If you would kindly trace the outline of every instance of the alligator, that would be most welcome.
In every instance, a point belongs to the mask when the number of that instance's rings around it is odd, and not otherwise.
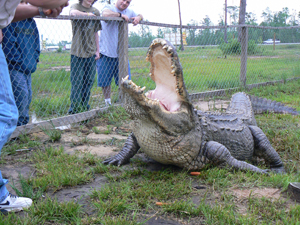
[[[121,151],[116,155],[103,161],[104,164],[110,164],[120,166],[129,162],[132,157],[141,149],[146,155],[160,163],[174,165],[189,170],[199,170],[210,164],[217,166],[227,166],[234,169],[264,173],[271,171],[281,173],[285,172],[283,163],[279,155],[271,145],[263,131],[258,127],[254,115],[256,107],[260,113],[264,111],[272,111],[282,113],[299,114],[296,110],[283,104],[249,95],[243,92],[235,93],[232,97],[229,105],[225,112],[203,112],[194,108],[186,89],[183,77],[183,70],[178,55],[174,46],[166,40],[157,38],[153,40],[148,50],[146,60],[150,62],[150,76],[156,84],[156,88],[145,93],[145,87],[142,88],[126,77],[122,79],[121,85],[124,95],[123,106],[132,119],[131,126],[132,132],[127,139]],[[270,169],[262,169],[251,164],[253,157],[263,158]]]

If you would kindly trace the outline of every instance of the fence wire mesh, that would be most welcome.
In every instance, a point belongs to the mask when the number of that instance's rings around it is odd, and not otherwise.
[[[146,21],[134,28],[118,18],[111,19],[102,17],[95,17],[91,19],[76,16],[76,22],[81,28],[80,35],[85,34],[80,41],[71,41],[75,31],[71,29],[71,20],[74,24],[74,17],[62,16],[55,19],[48,19],[34,18],[39,24],[39,33],[38,40],[40,47],[39,61],[36,70],[28,77],[27,84],[31,85],[32,93],[21,93],[15,92],[15,98],[21,101],[27,96],[30,103],[29,112],[29,123],[17,128],[12,137],[28,132],[40,131],[42,127],[49,127],[49,120],[53,127],[64,126],[91,118],[100,110],[105,110],[105,102],[102,88],[98,86],[98,82],[109,82],[102,86],[111,85],[111,100],[113,104],[122,103],[122,93],[118,86],[118,79],[107,80],[99,76],[97,69],[97,62],[94,58],[94,49],[88,49],[93,45],[89,42],[95,41],[94,30],[88,30],[94,25],[101,22],[108,23],[118,23],[118,40],[114,40],[114,36],[110,36],[111,43],[118,43],[117,49],[118,57],[116,61],[106,63],[103,69],[108,73],[119,71],[120,77],[126,76],[130,71],[132,80],[137,84],[152,89],[156,87],[148,75],[150,65],[145,59],[148,47],[154,38],[164,38],[168,40],[176,47],[183,69],[185,82],[188,92],[197,99],[200,93],[268,82],[283,81],[300,77],[299,57],[300,53],[300,33],[298,27],[279,28],[271,27],[241,26],[227,26],[226,31],[224,26],[215,27],[187,26],[182,26],[183,40],[183,47],[181,44],[180,27],[176,25],[151,23]],[[8,38],[12,45],[7,52],[7,59],[14,59],[17,49],[22,53],[22,63],[27,66],[38,57],[38,52],[32,54],[24,50],[34,48],[37,42],[24,38],[18,43],[18,35],[32,35],[33,28],[19,27],[15,30],[16,41],[9,37]],[[19,88],[23,82],[18,75],[11,76],[12,82]],[[77,110],[70,112],[72,99],[78,100]],[[10,62],[10,70],[18,70],[19,62]],[[4,36],[9,34],[4,32]],[[22,110],[18,113],[23,114]]]

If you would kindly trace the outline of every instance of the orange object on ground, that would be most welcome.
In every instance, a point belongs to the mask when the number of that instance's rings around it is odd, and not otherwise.
[[[156,205],[160,206],[165,205],[169,204],[168,203],[158,202],[156,202]]]
[[[201,172],[190,172],[190,175],[197,176],[201,174]]]

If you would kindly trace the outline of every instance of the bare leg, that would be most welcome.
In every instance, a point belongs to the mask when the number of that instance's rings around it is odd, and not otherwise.
[[[109,99],[111,95],[111,86],[106,86],[108,87],[102,87],[102,91],[105,99]]]
[[[269,141],[266,136],[260,128],[256,126],[248,126],[251,131],[254,139],[255,149],[254,154],[262,158],[267,162],[269,163],[271,168],[274,172],[283,173],[285,172],[283,164],[279,155],[276,151],[271,145]]]
[[[267,173],[267,170],[263,170],[255,166],[250,164],[243,161],[240,161],[234,158],[229,151],[225,146],[217,142],[213,141],[210,141],[206,143],[206,144],[203,151],[204,156],[205,156],[214,164],[220,165],[220,164],[224,163],[230,167],[241,170],[248,171],[248,170],[260,173]]]

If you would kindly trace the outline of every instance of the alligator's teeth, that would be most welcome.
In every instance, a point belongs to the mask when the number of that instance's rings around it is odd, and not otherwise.
[[[167,50],[169,52],[171,52],[173,50],[172,47],[169,46]]]
[[[175,74],[175,70],[171,70],[171,74]]]
[[[124,80],[128,80],[129,76],[130,75],[128,75],[124,77]]]
[[[147,88],[145,86],[141,88],[141,91],[143,91]]]
[[[155,45],[158,44],[158,40],[156,39],[154,39],[152,43]]]
[[[161,43],[162,45],[166,45],[168,43],[164,40],[162,40]]]
[[[149,61],[149,56],[147,56],[146,59],[146,61]]]
[[[129,85],[134,84],[130,79],[129,81]]]
[[[152,75],[152,73],[149,73],[150,78]]]
[[[169,46],[165,45],[164,44],[163,49],[167,49],[168,47]]]
[[[171,67],[173,70],[175,67],[175,65],[172,64]]]

